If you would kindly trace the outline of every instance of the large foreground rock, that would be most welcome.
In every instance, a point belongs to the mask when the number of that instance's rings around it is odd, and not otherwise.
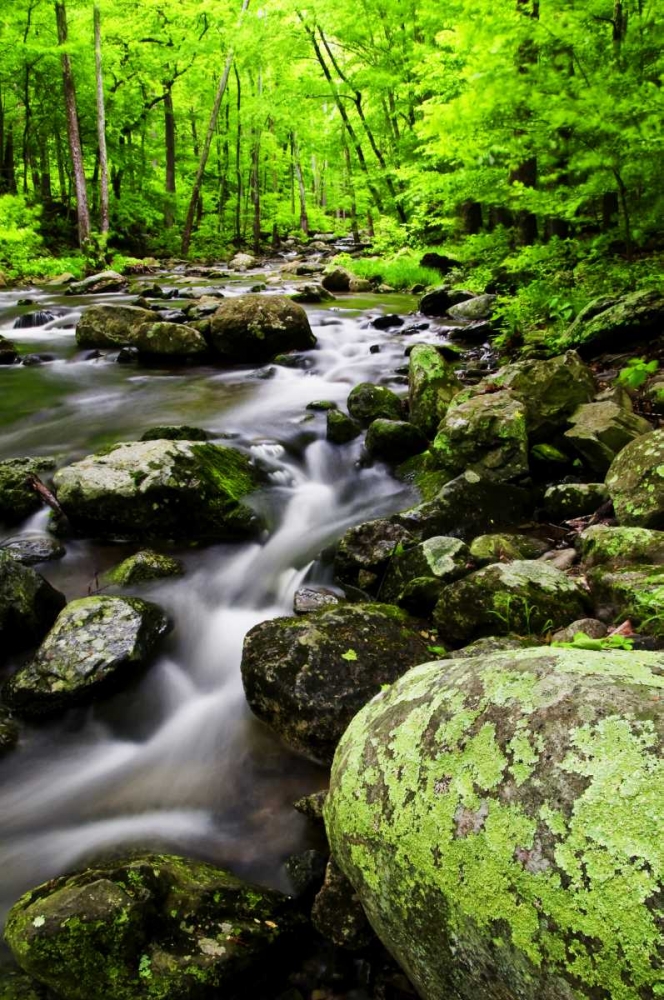
[[[256,517],[243,501],[258,485],[258,476],[246,457],[235,449],[199,442],[157,440],[119,444],[104,453],[93,455],[60,470],[54,478],[58,499],[76,530],[103,536],[113,535],[175,537],[191,539],[215,539],[245,537],[256,528]]]
[[[316,346],[316,339],[311,330],[305,309],[286,296],[247,294],[225,300],[211,318],[210,337],[214,349],[227,360],[239,363],[262,363],[270,360],[277,354],[294,350],[307,350]]]
[[[618,521],[623,525],[659,529],[664,528],[664,428],[637,438],[621,451],[611,465],[606,478],[606,484],[612,499]]]
[[[204,863],[172,856],[149,855],[95,866],[80,873],[57,878],[25,894],[10,911],[5,936],[19,966],[63,1000],[198,1000],[203,996],[250,996],[242,990],[243,975],[273,966],[272,949],[304,923],[286,895],[244,883],[227,872]]]
[[[90,700],[129,679],[150,660],[160,639],[168,629],[168,618],[157,605],[139,599],[108,596],[94,596],[73,601],[63,610],[32,661],[19,669],[4,686],[4,697],[7,704],[18,712],[29,716],[47,714]]]
[[[391,683],[417,662],[427,658],[427,643],[421,632],[422,624],[391,605],[358,604],[310,614],[303,618],[279,618],[261,623],[249,631],[245,640],[241,669],[246,698],[253,712],[277,732],[284,741],[294,749],[320,761],[331,761],[338,740],[355,713],[386,684]]]
[[[333,854],[358,893],[375,931],[404,969],[424,1000],[642,1000],[659,996],[664,986],[662,928],[664,916],[664,873],[661,854],[664,654],[533,649],[418,666],[363,710],[352,722],[337,750],[324,814]]]
[[[36,645],[48,631],[65,603],[65,596],[55,589],[42,577],[29,567],[23,565],[6,550],[0,548],[0,658],[6,653]]]

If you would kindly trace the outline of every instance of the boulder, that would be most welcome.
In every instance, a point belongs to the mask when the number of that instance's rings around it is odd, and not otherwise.
[[[129,284],[127,279],[117,272],[109,270],[86,277],[79,281],[74,281],[70,283],[65,294],[72,295],[101,294],[115,292],[128,292]],[[58,281],[62,284],[62,275]]]
[[[470,546],[469,554],[475,564],[481,566],[499,562],[521,560],[538,559],[546,552],[549,547],[546,543],[526,535],[502,533],[503,534],[486,534],[475,537]]]
[[[422,500],[429,501],[433,499],[445,485],[447,481],[447,477],[441,470],[436,468],[430,450],[406,460],[395,471],[397,478],[403,482],[410,484],[416,488]]]
[[[249,631],[245,639],[241,667],[243,684],[248,703],[255,715],[273,729],[289,747],[315,760],[330,761],[339,738],[355,713],[386,684],[390,684],[416,663],[427,658],[427,644],[421,633],[423,624],[391,605],[354,603],[298,618],[278,618],[261,623]]]
[[[6,703],[21,715],[32,716],[46,715],[66,709],[75,704],[90,701],[130,680],[151,658],[161,637],[169,630],[167,615],[156,605],[136,598],[94,596],[73,601],[62,611],[31,662],[21,667],[6,683],[3,692]]]
[[[451,402],[462,386],[457,378],[453,367],[432,345],[414,345],[409,357],[409,398],[410,420],[427,438],[432,439]]]
[[[664,639],[664,567],[661,563],[657,565],[640,564],[628,565],[621,568],[598,566],[588,571],[586,575],[597,617],[610,624],[619,623],[628,618],[638,632]]]
[[[587,597],[580,584],[546,562],[525,560],[517,560],[510,563],[498,563],[487,566],[442,589],[433,617],[442,639],[460,645],[482,635],[514,633],[540,635],[548,630],[561,627],[573,620],[584,617],[587,607]]]
[[[333,301],[335,296],[321,284],[316,283],[302,285],[290,297],[294,302],[306,304],[318,304],[328,301]]]
[[[337,606],[341,603],[341,598],[335,593],[325,588],[310,586],[305,586],[298,589],[294,595],[293,606],[293,610],[295,614],[306,614],[332,607]]]
[[[42,499],[32,486],[33,477],[38,477],[53,468],[55,463],[51,459],[29,458],[17,458],[0,461],[0,520],[8,524],[18,523],[39,510],[42,505]]]
[[[361,425],[355,420],[346,414],[338,410],[334,409],[327,412],[326,423],[326,439],[334,444],[345,444],[355,439],[361,434],[362,430]]]
[[[4,1000],[44,1000],[44,994],[38,983],[30,977],[12,969],[2,968],[0,972],[0,997]]]
[[[465,290],[442,287],[425,293],[420,300],[418,308],[423,315],[431,317],[440,317],[445,316],[451,307],[475,298],[474,294]]]
[[[569,351],[562,355],[548,360],[529,360],[507,365],[479,385],[477,391],[481,391],[488,383],[508,390],[525,405],[527,430],[531,441],[542,441],[566,423],[571,414],[581,405],[593,399],[595,386],[592,374],[575,351]]]
[[[211,435],[202,428],[193,427],[188,425],[160,425],[148,429],[140,437],[139,441],[168,440],[207,441]]]
[[[330,292],[346,292],[350,290],[350,284],[354,277],[346,268],[340,267],[335,267],[325,274],[322,280],[322,284],[323,288]]]
[[[382,314],[371,321],[371,326],[376,329],[381,330],[388,330],[403,327],[406,321],[400,316],[396,314]]]
[[[582,532],[577,541],[577,546],[584,564],[589,567],[600,566],[618,567],[636,563],[646,563],[664,565],[664,531],[658,531],[641,528],[623,527],[610,527],[602,525],[593,525]]]
[[[255,257],[253,255],[246,253],[238,253],[230,260],[229,267],[234,270],[242,272],[255,266],[257,262]]]
[[[528,473],[528,443],[524,405],[508,390],[474,396],[463,402],[453,402],[441,422],[432,446],[432,452],[437,464],[451,479],[468,469],[488,478],[500,481],[514,480]]]
[[[208,350],[208,345],[200,332],[192,327],[179,323],[158,321],[144,324],[139,326],[133,331],[130,344],[138,349],[139,353],[146,355],[179,357],[205,354]]]
[[[606,477],[606,483],[619,523],[623,525],[659,529],[664,529],[664,428],[637,438],[624,448],[613,461]]]
[[[335,579],[342,585],[358,586],[364,589],[371,589],[373,585],[378,584],[390,559],[400,547],[414,544],[417,540],[406,528],[394,523],[392,519],[382,518],[360,524],[347,530],[339,542],[334,563]]]
[[[324,883],[315,899],[311,915],[313,926],[320,935],[338,947],[354,951],[361,950],[369,945],[374,937],[361,903],[352,885],[340,869],[332,857],[326,867]]]
[[[450,306],[448,310],[448,315],[457,320],[467,322],[472,322],[482,320],[490,320],[493,312],[497,296],[493,294],[482,294]]]
[[[243,501],[259,484],[258,475],[246,456],[231,448],[200,442],[158,440],[154,441],[122,443],[59,470],[54,479],[58,499],[73,526],[83,533],[101,536],[179,537],[189,539],[232,539],[252,534],[257,527],[256,517]]]
[[[568,329],[563,339],[564,346],[576,348],[583,358],[591,358],[609,350],[633,351],[637,345],[660,336],[664,325],[664,296],[660,291],[636,291],[621,298],[604,297],[595,300],[582,310]]]
[[[444,585],[466,575],[472,568],[469,547],[461,540],[448,536],[437,536],[409,548],[397,548],[390,560],[380,588],[380,600],[397,604],[415,614],[426,615],[432,610]]]
[[[553,643],[572,643],[577,635],[581,633],[592,640],[601,639],[606,637],[608,630],[606,625],[597,619],[591,618],[584,618],[574,622],[565,628],[553,633],[551,637]]]
[[[58,541],[47,534],[30,533],[32,534],[12,536],[0,542],[0,550],[7,552],[23,565],[30,566],[45,562],[62,558],[65,554],[65,547]]]
[[[177,560],[148,549],[140,551],[128,558],[105,573],[103,579],[104,585],[127,586],[139,584],[150,581],[182,575],[184,571],[182,564]]]
[[[156,315],[152,310],[126,305],[96,305],[85,309],[76,327],[76,342],[80,348],[111,348],[134,344],[134,337],[141,326],[147,326],[155,323]]]
[[[445,275],[456,268],[461,266],[460,261],[435,252],[427,252],[422,257],[419,262],[420,267],[428,268],[439,271],[441,274]]]
[[[661,817],[658,777],[662,768],[664,658],[663,654],[538,648],[420,665],[373,701],[352,721],[337,750],[324,814],[333,856],[355,888],[375,932],[408,975],[422,1000],[555,1000],[656,997],[662,989],[661,927],[664,916],[664,885],[659,853]]]
[[[0,641],[1,655],[36,645],[48,631],[66,602],[64,595],[55,589],[42,577],[29,567],[24,566],[5,549],[0,549]]]
[[[427,440],[417,427],[407,421],[378,418],[371,423],[368,429],[365,440],[365,447],[367,452],[371,457],[380,459],[388,463],[397,464],[414,455],[427,450]]]
[[[399,420],[403,417],[403,404],[401,398],[388,388],[365,382],[354,387],[349,394],[347,401],[347,406],[350,416],[362,425],[367,426],[376,419]]]
[[[580,406],[571,417],[571,426],[564,434],[565,438],[593,471],[604,475],[618,453],[635,438],[649,434],[653,427],[643,418],[623,409],[612,402],[594,402]]]
[[[268,361],[281,352],[312,349],[317,342],[311,330],[306,312],[301,306],[282,295],[257,295],[247,294],[224,300],[210,320],[210,340],[216,352],[229,362],[258,364]]]
[[[576,517],[581,517],[592,514],[609,501],[608,488],[602,483],[561,483],[548,488],[544,495],[543,506],[548,518],[557,523]]]
[[[75,874],[58,877],[25,894],[12,908],[7,922],[6,939],[19,966],[63,1000],[90,1000],[103,997],[114,1000],[198,1000],[207,995],[234,997],[254,995],[248,981],[270,970],[273,981],[275,964],[274,946],[283,943],[304,926],[304,919],[284,894],[246,883],[229,873],[202,862],[168,855],[148,855],[109,861]]]
[[[15,344],[3,336],[0,336],[0,365],[13,365],[19,358],[19,352]]]

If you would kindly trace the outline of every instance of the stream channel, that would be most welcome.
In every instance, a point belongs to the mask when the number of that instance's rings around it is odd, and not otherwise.
[[[349,390],[360,381],[373,381],[404,392],[405,345],[434,339],[432,328],[404,336],[401,330],[379,331],[370,322],[384,312],[406,314],[416,309],[415,297],[398,295],[343,296],[325,306],[306,307],[319,347],[303,357],[304,367],[227,368],[195,366],[166,369],[117,364],[115,351],[94,359],[75,347],[74,327],[83,307],[100,302],[131,303],[136,295],[68,297],[41,289],[0,291],[0,331],[23,351],[49,356],[41,365],[0,367],[0,458],[47,454],[63,465],[117,441],[137,439],[149,426],[186,423],[206,428],[212,441],[228,439],[268,471],[270,485],[254,498],[271,526],[260,542],[168,549],[186,564],[184,577],[139,586],[128,591],[162,604],[176,625],[155,663],[129,688],[101,702],[38,725],[22,724],[20,745],[0,762],[0,922],[20,893],[107,850],[149,848],[206,858],[253,880],[288,891],[283,862],[292,853],[312,846],[310,824],[291,807],[294,799],[325,786],[328,772],[286,750],[250,713],[244,699],[239,670],[244,634],[261,620],[292,613],[294,591],[304,582],[331,585],[331,567],[319,555],[351,525],[407,507],[417,499],[382,466],[361,464],[362,438],[340,447],[325,441],[325,413],[305,409],[312,400],[332,400],[344,409]],[[70,600],[94,592],[99,575],[141,546],[68,538],[64,558],[35,567]],[[226,297],[243,293],[268,273],[257,270],[229,281],[188,278],[184,271],[153,274],[138,281],[199,291],[201,286],[220,285]],[[46,529],[50,515],[46,508],[20,526],[0,530],[0,539]],[[41,327],[13,329],[16,318],[40,308],[62,313]],[[287,283],[262,293],[293,291]],[[34,304],[19,307],[17,300],[28,297]]]

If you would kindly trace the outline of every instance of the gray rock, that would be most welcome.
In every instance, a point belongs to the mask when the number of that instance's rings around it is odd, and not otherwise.
[[[60,542],[48,535],[34,533],[27,535],[17,535],[0,542],[0,550],[4,550],[14,557],[17,561],[26,566],[31,566],[44,562],[62,558],[65,554],[65,548]]]
[[[664,325],[664,296],[656,290],[634,292],[621,298],[604,297],[593,301],[577,317],[569,328],[564,338],[565,346],[576,348],[583,357],[592,358],[606,351],[616,349],[624,352],[633,349],[633,345],[647,341],[659,336]]]
[[[604,475],[614,459],[629,442],[652,431],[652,426],[643,418],[620,408],[615,403],[605,402],[603,403],[590,403],[580,406],[571,417],[572,426],[565,433],[564,437],[592,470]]]
[[[441,422],[432,446],[432,453],[439,468],[443,470],[450,480],[468,468],[487,478],[503,481],[518,479],[529,471],[525,406],[509,391],[503,390],[498,392],[475,396],[462,402],[453,401]]]
[[[609,493],[604,483],[561,483],[548,488],[545,493],[543,504],[547,516],[554,522],[559,522],[577,517],[581,517],[595,513],[600,507],[609,501]]]
[[[32,477],[39,477],[54,467],[55,463],[51,459],[29,458],[17,458],[0,461],[0,521],[10,524],[18,523],[39,510],[42,505],[42,499],[32,486]]]
[[[496,295],[490,294],[483,294],[450,306],[448,310],[448,314],[455,319],[469,322],[481,320],[487,320],[491,318],[496,300]]]
[[[592,639],[599,639],[604,638],[607,634],[608,630],[606,625],[598,620],[593,618],[583,618],[572,623],[565,628],[557,631],[551,637],[553,642],[560,643],[572,643],[577,633],[582,633]]]
[[[115,292],[124,292],[128,290],[129,284],[126,278],[117,272],[110,270],[89,276],[79,281],[75,281],[70,283],[66,292],[67,295],[74,295],[97,294]]]
[[[282,295],[254,295],[248,294],[224,300],[210,320],[210,341],[216,352],[229,362],[257,364],[271,360],[277,354],[294,350],[308,350],[317,345],[305,311],[301,306]]]

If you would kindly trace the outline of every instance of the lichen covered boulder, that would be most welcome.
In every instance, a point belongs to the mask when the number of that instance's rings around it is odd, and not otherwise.
[[[95,596],[73,601],[62,611],[32,660],[17,671],[5,685],[3,696],[8,705],[20,714],[32,716],[52,713],[78,703],[89,701],[131,679],[152,657],[159,641],[169,628],[168,618],[158,605],[135,598]]]
[[[492,479],[508,481],[521,477],[528,472],[528,443],[525,406],[507,390],[474,396],[462,402],[455,402],[450,406],[441,422],[432,446],[432,453],[438,466],[446,472],[451,479],[468,469]]]
[[[598,566],[588,571],[587,577],[596,615],[608,624],[618,624],[627,618],[640,633],[664,639],[664,565],[640,563],[622,567]]]
[[[104,576],[104,585],[128,586],[181,575],[184,571],[182,564],[174,558],[147,549],[139,551],[108,571]]]
[[[592,514],[610,500],[608,490],[603,483],[561,483],[549,487],[544,494],[543,506],[548,518],[555,522],[558,522],[575,517],[581,517]]]
[[[468,546],[459,539],[447,536],[438,536],[406,549],[400,546],[391,558],[380,588],[380,600],[401,605],[413,613],[426,613],[433,608],[443,586],[463,576],[473,568]]]
[[[539,634],[547,630],[563,626],[576,619],[583,617],[587,608],[587,596],[578,583],[546,562],[517,560],[510,563],[498,563],[487,566],[443,588],[434,611],[434,621],[443,639],[459,645],[478,636],[514,632],[521,634]]]
[[[126,291],[128,288],[128,283],[127,279],[117,272],[112,270],[108,270],[87,277],[79,281],[74,281],[70,283],[66,293],[68,295],[74,295],[97,294]]]
[[[427,449],[427,440],[418,428],[408,421],[379,418],[371,423],[367,431],[365,442],[366,451],[372,457],[394,464],[399,464],[406,459]]]
[[[576,543],[585,566],[590,567],[602,565],[621,566],[635,563],[664,564],[664,531],[658,531],[641,528],[617,527],[610,527],[602,525],[594,525],[582,532]]]
[[[586,465],[595,472],[605,475],[615,457],[633,440],[652,431],[652,426],[646,419],[635,414],[610,401],[583,404],[572,414],[570,427],[564,434],[565,439],[581,457]]]
[[[60,470],[54,478],[58,499],[72,524],[79,531],[100,536],[119,535],[149,537],[184,537],[188,539],[216,539],[244,537],[256,530],[256,517],[243,501],[259,484],[258,476],[245,455],[231,448],[197,442],[156,440],[118,444],[105,452],[89,456]]]
[[[640,437],[633,441],[620,452],[611,465],[606,477],[606,484],[613,502],[616,515],[621,525],[658,529],[664,528],[664,428]]]
[[[496,300],[496,295],[492,294],[482,294],[451,305],[448,310],[448,315],[457,320],[471,322],[482,320],[490,319],[493,312]]]
[[[210,321],[210,339],[215,351],[228,361],[238,363],[262,363],[270,360],[279,353],[294,350],[307,350],[316,346],[316,339],[312,332],[305,309],[286,296],[247,294],[227,299],[218,308]]]
[[[396,607],[380,604],[357,604],[344,606],[297,618],[279,618],[261,623],[249,631],[245,639],[241,667],[243,684],[248,703],[255,715],[273,729],[292,748],[318,761],[331,761],[338,740],[354,714],[386,684],[391,683],[418,662],[427,658],[427,642],[421,633],[423,625]]]
[[[451,365],[433,345],[415,345],[409,357],[409,398],[410,420],[429,440],[434,437],[439,424],[454,397],[462,387]]]
[[[61,876],[25,894],[12,908],[7,922],[6,939],[19,966],[63,1000],[91,1000],[96,997],[119,1000],[198,1000],[203,996],[240,996],[248,985],[244,977],[255,977],[271,965],[273,948],[301,927],[304,921],[286,895],[248,884],[227,872],[198,861],[163,855],[151,855],[97,865],[77,874]]]
[[[423,1000],[504,1000],[517,997],[521,1000],[642,1000],[660,995],[664,986],[661,925],[664,918],[664,868],[661,856],[664,654],[536,649],[419,665],[356,716],[337,747],[325,812],[327,831],[335,859],[356,890],[375,931],[406,972]]]
[[[134,334],[141,326],[153,324],[157,317],[153,311],[135,306],[110,304],[112,305],[96,305],[85,309],[76,327],[76,341],[79,347],[88,348],[113,348],[132,344]]]
[[[0,644],[1,654],[27,648],[38,643],[48,631],[66,602],[64,595],[52,587],[45,579],[30,568],[23,565],[6,550],[0,549]]]
[[[538,539],[518,534],[503,533],[499,534],[484,534],[473,539],[469,553],[474,563],[481,566],[502,561],[537,559],[547,551],[548,545]]]
[[[390,558],[401,548],[415,543],[417,539],[408,529],[397,524],[388,518],[379,518],[349,528],[342,537],[338,545],[334,563],[335,579],[343,585],[348,584],[366,589],[370,589],[379,582]]]
[[[350,416],[362,425],[367,426],[375,420],[379,418],[391,420],[400,420],[403,416],[403,406],[402,401],[396,394],[386,387],[376,385],[372,383],[360,383],[351,390],[347,400],[347,406]]]
[[[605,351],[616,349],[623,351],[631,350],[635,344],[646,342],[661,334],[664,323],[664,296],[656,290],[635,292],[620,298],[603,297],[592,302],[578,315],[565,334],[564,346],[576,348],[583,357],[593,357]]]
[[[208,346],[202,334],[191,326],[172,322],[158,321],[140,325],[134,332],[130,342],[131,346],[135,346],[140,353],[146,355],[177,357],[186,357],[205,354],[208,350]]]

